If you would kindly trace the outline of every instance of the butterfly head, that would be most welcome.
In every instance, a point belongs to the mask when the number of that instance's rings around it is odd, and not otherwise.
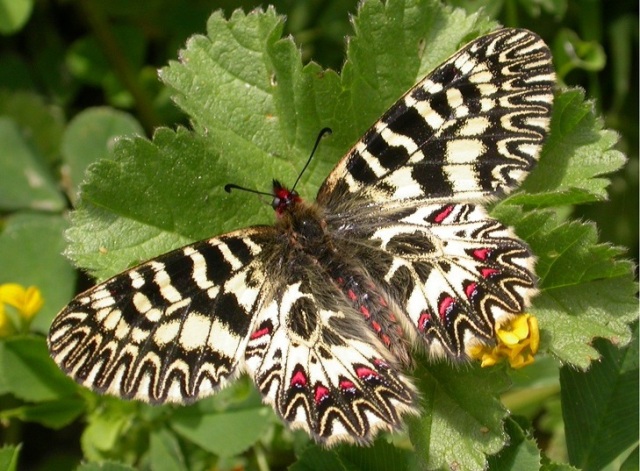
[[[279,181],[273,179],[273,195],[272,206],[278,216],[282,215],[286,212],[291,210],[294,205],[302,201],[298,193],[294,189],[290,190],[282,185]]]

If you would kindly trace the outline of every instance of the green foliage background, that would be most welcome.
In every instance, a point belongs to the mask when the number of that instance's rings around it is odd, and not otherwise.
[[[274,9],[248,14],[259,2],[80,0],[66,1],[0,0],[0,282],[39,286],[46,304],[28,330],[0,340],[1,469],[238,469],[514,469],[634,469],[638,461],[638,330],[633,265],[622,258],[638,258],[638,126],[637,3],[629,2],[507,0],[405,1],[366,1],[359,9],[355,1],[278,1]],[[168,249],[238,227],[272,220],[271,211],[255,199],[221,192],[228,181],[262,189],[273,175],[292,182],[319,129],[329,124],[333,129],[302,183],[300,192],[311,196],[338,159],[378,115],[418,79],[468,40],[500,24],[535,30],[551,45],[562,91],[556,97],[551,134],[539,166],[519,192],[493,207],[494,215],[514,226],[536,253],[542,292],[532,308],[543,328],[543,352],[534,366],[515,372],[500,368],[455,367],[421,361],[415,374],[423,395],[424,416],[409,423],[408,436],[382,437],[370,448],[340,447],[328,451],[308,444],[304,434],[285,431],[245,378],[212,398],[188,407],[153,407],[94,395],[71,382],[49,361],[43,335],[56,312],[90,282],[68,260],[102,279]]]

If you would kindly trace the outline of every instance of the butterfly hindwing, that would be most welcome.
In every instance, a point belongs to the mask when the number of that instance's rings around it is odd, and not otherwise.
[[[411,381],[399,371],[399,367],[382,344],[367,327],[361,314],[357,312],[338,288],[327,281],[313,264],[305,264],[303,268],[282,277],[288,281],[275,288],[275,294],[256,315],[256,322],[246,349],[246,368],[266,400],[291,427],[305,430],[318,441],[330,445],[339,441],[370,442],[378,430],[392,430],[400,427],[402,414],[417,413],[414,404],[416,393]]]
[[[353,205],[339,213],[340,218],[326,217],[342,253],[349,253],[355,258],[367,261],[368,274],[385,293],[387,298],[398,306],[397,315],[404,315],[415,336],[422,339],[421,346],[433,355],[464,359],[468,348],[479,342],[492,344],[496,326],[523,312],[536,292],[536,284],[533,269],[534,258],[526,245],[507,227],[489,216],[481,206],[461,203],[441,205],[424,204],[412,206]]]

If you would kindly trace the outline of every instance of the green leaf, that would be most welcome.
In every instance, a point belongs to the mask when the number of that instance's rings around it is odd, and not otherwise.
[[[136,468],[130,466],[124,463],[120,463],[111,461],[102,461],[104,462],[81,463],[76,469],[76,471],[136,471]]]
[[[345,464],[348,469],[357,470],[380,471],[385,471],[395,469],[402,470],[408,469],[414,457],[414,453],[408,449],[403,449],[395,447],[382,438],[375,441],[371,447],[364,447],[348,445],[342,445],[337,449],[341,462]]]
[[[540,467],[540,471],[581,471],[576,468],[568,464],[564,463],[549,462],[544,464]]]
[[[378,471],[409,469],[413,453],[408,450],[397,448],[381,439],[374,442],[372,446],[366,448],[349,445],[344,445],[331,449],[326,449],[319,446],[310,446],[304,449],[295,463],[289,467],[290,471],[322,471],[326,470],[345,471],[355,471],[359,470]]]
[[[541,457],[541,453],[534,438],[530,436],[530,432],[522,428],[522,424],[518,423],[515,419],[512,418],[506,421],[506,430],[509,436],[509,444],[496,455],[489,457],[489,469],[493,471],[504,471],[511,470],[515,471],[536,470],[540,470]]]
[[[577,90],[569,90],[557,94],[554,103],[550,134],[543,149],[539,164],[521,187],[527,193],[518,193],[507,199],[504,203],[537,206],[558,206],[605,200],[607,196],[606,188],[610,184],[610,180],[601,176],[617,170],[627,161],[624,155],[612,147],[618,142],[618,135],[614,132],[603,128],[602,120],[596,116],[592,103],[584,101],[584,92]]]
[[[77,389],[76,384],[62,373],[49,357],[45,339],[41,337],[30,337],[14,337],[3,340],[0,344],[0,381],[3,387],[3,392],[8,392],[23,400],[39,402],[55,400],[73,394]]]
[[[65,206],[64,200],[57,189],[56,184],[44,162],[44,158],[27,141],[23,136],[21,130],[13,120],[5,117],[0,117],[0,146],[4,149],[0,156],[0,210],[11,211],[22,209],[29,209],[47,211],[61,211]]]
[[[608,338],[623,345],[631,339],[628,323],[637,317],[636,285],[633,279],[633,263],[615,259],[622,254],[622,249],[597,242],[597,233],[592,223],[564,222],[551,211],[530,211],[523,213],[519,208],[500,205],[493,211],[500,219],[516,227],[517,233],[527,241],[538,258],[536,272],[541,279],[541,294],[535,299],[532,311],[539,319],[543,337],[543,347],[548,349],[561,360],[582,368],[587,368],[591,361],[599,357],[598,352],[590,345],[595,337]]]
[[[41,96],[34,93],[11,90],[0,90],[0,114],[12,118],[21,130],[21,135],[28,143],[36,148],[38,152],[50,166],[59,160],[60,143],[65,123],[63,112],[60,107],[46,103]]]
[[[0,235],[0,267],[11,267],[11,270],[0,270],[0,283],[18,283],[24,286],[35,286],[41,290],[44,300],[44,306],[33,320],[31,327],[37,331],[46,332],[55,314],[68,302],[75,290],[76,272],[65,257],[61,256],[66,244],[62,233],[69,223],[61,216],[26,213],[17,213],[5,219],[4,229]]]
[[[18,462],[21,445],[15,446],[5,446],[0,449],[0,471],[16,471]]]
[[[33,6],[33,0],[0,0],[0,34],[5,35],[10,35],[20,30],[25,24],[30,17]]]
[[[95,462],[110,458],[121,457],[133,452],[135,442],[138,438],[138,431],[132,428],[139,416],[140,404],[133,401],[125,401],[112,397],[100,397],[96,408],[87,415],[87,424],[81,436],[81,445],[84,457]]]
[[[336,451],[315,446],[310,446],[303,451],[296,462],[289,467],[289,471],[322,471],[326,470],[343,471],[348,471],[351,469],[345,465]]]
[[[477,365],[467,365],[454,368],[446,361],[423,365],[414,372],[421,395],[422,413],[420,417],[408,419],[409,433],[417,453],[417,458],[420,469],[452,469],[458,466],[462,469],[484,469],[488,463],[486,455],[497,453],[506,443],[507,437],[504,431],[502,422],[508,413],[497,399],[497,395],[508,386],[508,379],[506,374],[498,369],[482,369]]]
[[[187,467],[184,456],[179,443],[174,433],[164,428],[152,430],[150,436],[149,455],[150,465],[151,469],[158,471],[187,471]]]
[[[638,411],[639,393],[638,327],[636,323],[633,342],[627,347],[619,349],[605,341],[597,340],[595,345],[601,354],[601,360],[593,364],[588,372],[580,372],[567,367],[562,367],[560,376],[567,444],[571,463],[582,470],[598,470],[613,462],[626,448],[637,447],[639,432],[639,415]]]
[[[76,115],[69,123],[62,138],[61,151],[64,161],[68,167],[68,175],[69,195],[74,202],[78,190],[78,186],[83,179],[86,170],[89,164],[109,155],[117,139],[125,135],[144,135],[144,131],[141,125],[129,114],[107,107],[85,109]]]
[[[72,397],[69,397],[53,401],[45,402],[33,405],[27,405],[13,409],[4,410],[0,412],[0,417],[4,419],[12,418],[16,418],[23,421],[37,422],[49,428],[55,429],[59,429],[69,424],[84,412],[86,408],[86,404],[84,400]]]
[[[620,466],[620,471],[635,471],[638,469],[639,457],[639,448],[637,445],[631,452],[627,458]]]
[[[237,208],[228,205],[222,210],[210,202],[224,199],[218,192],[223,192],[219,174],[210,170],[217,165],[205,140],[182,129],[175,132],[160,128],[156,133],[153,144],[141,138],[123,139],[115,144],[115,160],[100,160],[90,167],[82,191],[82,198],[72,219],[73,227],[65,234],[72,243],[66,253],[79,265],[87,269],[100,278],[105,278],[130,266],[199,238],[204,238],[217,231],[211,221],[223,216],[232,222],[237,220]]]
[[[184,438],[221,457],[230,457],[241,453],[255,443],[265,432],[272,422],[272,415],[269,409],[263,406],[225,412],[203,412],[197,406],[183,408],[176,411],[171,420],[171,427]]]

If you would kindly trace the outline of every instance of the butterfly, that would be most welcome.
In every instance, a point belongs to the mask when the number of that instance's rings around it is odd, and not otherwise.
[[[265,400],[289,427],[305,430],[315,441],[330,446],[340,442],[369,443],[379,431],[401,429],[404,415],[417,413],[417,391],[407,373],[414,349],[424,350],[429,356],[465,360],[474,346],[494,343],[496,327],[524,312],[536,292],[533,254],[513,230],[490,217],[482,204],[514,190],[535,165],[549,126],[555,80],[549,49],[536,34],[520,29],[501,29],[471,41],[414,86],[379,119],[338,163],[320,187],[314,203],[277,181],[273,182],[274,225],[241,229],[174,250],[117,275],[77,296],[53,321],[47,341],[54,361],[77,382],[98,392],[155,403],[187,403],[211,395],[244,372],[250,376]]]

